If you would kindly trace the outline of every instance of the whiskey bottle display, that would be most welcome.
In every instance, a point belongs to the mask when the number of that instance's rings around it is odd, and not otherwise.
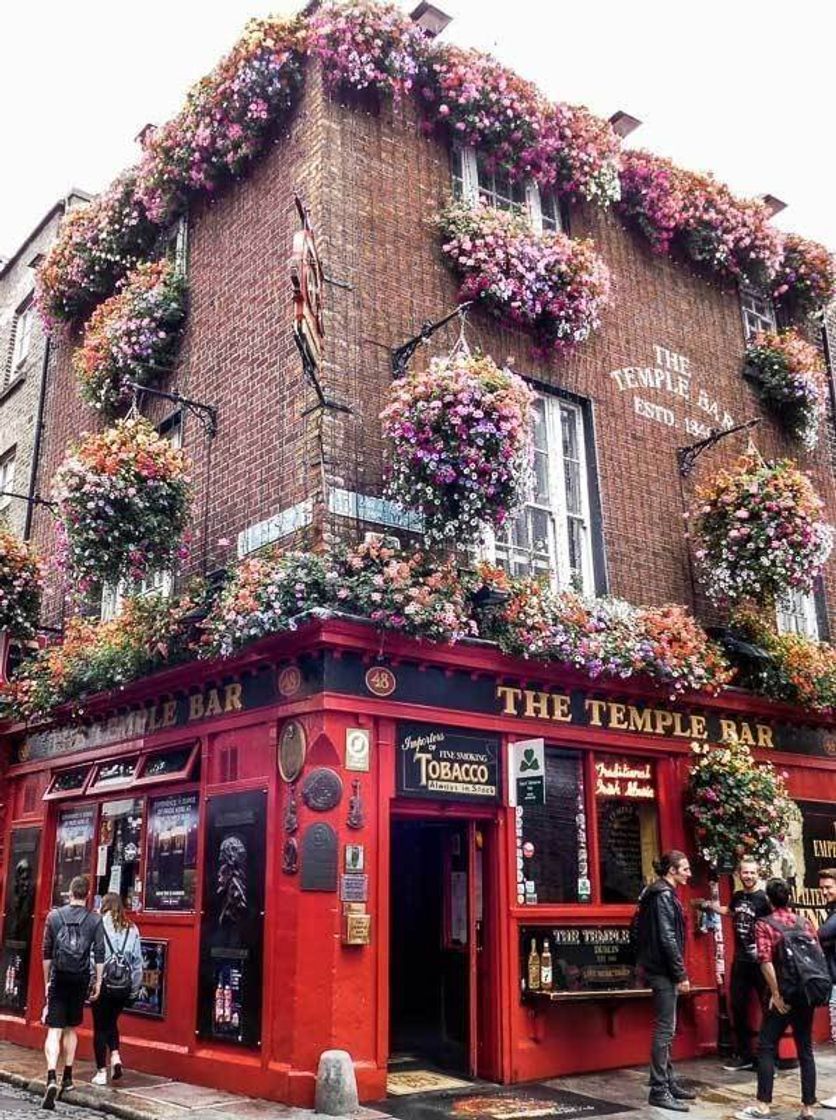
[[[547,992],[551,991],[553,986],[553,978],[552,957],[550,952],[548,939],[545,939],[540,965],[540,983],[542,991]]]
[[[528,958],[528,987],[529,991],[539,991],[541,986],[541,961],[540,956],[537,950],[536,939],[532,938],[531,943],[531,949]]]

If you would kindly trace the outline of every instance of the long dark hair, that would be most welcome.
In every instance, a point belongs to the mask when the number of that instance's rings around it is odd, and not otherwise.
[[[128,929],[132,924],[125,910],[124,904],[120,894],[113,892],[105,895],[102,901],[101,910],[102,917],[107,913],[110,913],[114,928],[118,932]]]

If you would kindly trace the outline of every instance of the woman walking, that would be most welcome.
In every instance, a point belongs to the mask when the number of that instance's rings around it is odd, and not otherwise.
[[[92,1003],[94,1027],[94,1048],[97,1071],[92,1080],[93,1085],[103,1086],[107,1085],[107,1052],[110,1051],[112,1079],[117,1080],[123,1075],[119,1044],[118,1017],[139,990],[142,977],[142,959],[139,930],[126,914],[121,895],[109,892],[103,899],[101,908],[105,947],[105,960],[99,997]]]

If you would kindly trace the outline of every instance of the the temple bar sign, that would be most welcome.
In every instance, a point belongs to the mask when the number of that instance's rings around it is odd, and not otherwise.
[[[587,697],[583,695],[521,688],[507,685],[497,685],[496,697],[501,715],[529,718],[586,727],[693,741],[715,741],[726,742],[736,739],[748,746],[772,750],[781,744],[775,744],[773,730],[770,725],[733,717],[719,717],[714,714],[672,710]]]

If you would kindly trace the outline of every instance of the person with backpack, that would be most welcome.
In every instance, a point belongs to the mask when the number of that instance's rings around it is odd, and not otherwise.
[[[816,1098],[816,1068],[812,1045],[812,1027],[815,1007],[828,1005],[833,985],[813,924],[789,910],[789,887],[784,879],[772,878],[766,883],[766,893],[773,912],[756,922],[755,932],[758,956],[769,992],[769,1003],[759,1034],[757,1102],[735,1113],[737,1120],[766,1120],[770,1115],[778,1043],[788,1027],[792,1025],[794,1042],[800,1067],[802,1099],[800,1118],[812,1117]]]
[[[142,978],[142,953],[138,928],[127,916],[121,896],[115,892],[104,895],[101,908],[105,958],[99,995],[92,1003],[94,1030],[94,1051],[97,1070],[91,1083],[100,1087],[107,1085],[107,1054],[110,1050],[112,1080],[122,1078],[122,1069],[118,1023],[119,1016],[139,991]]]
[[[636,947],[637,963],[653,993],[654,1027],[651,1054],[649,1104],[671,1111],[685,1112],[690,1111],[686,1101],[696,1099],[696,1094],[676,1080],[670,1054],[675,1031],[678,995],[688,993],[690,986],[684,961],[685,923],[684,911],[676,893],[677,887],[686,885],[692,875],[687,855],[679,851],[669,851],[653,864],[659,878],[646,888],[640,897],[633,923],[631,939]]]
[[[101,984],[105,952],[102,922],[99,916],[88,909],[89,881],[86,876],[76,876],[70,883],[68,904],[51,910],[46,921],[43,938],[43,969],[46,997],[43,1020],[48,1029],[44,1048],[47,1065],[47,1083],[42,1105],[46,1110],[54,1110],[56,1098],[73,1088],[73,1063],[77,1045],[76,1027],[82,1022],[84,1005],[91,988],[91,954],[94,965],[95,975],[91,999],[97,998]],[[57,1062],[63,1050],[64,1066],[60,1088],[56,1078]]]

